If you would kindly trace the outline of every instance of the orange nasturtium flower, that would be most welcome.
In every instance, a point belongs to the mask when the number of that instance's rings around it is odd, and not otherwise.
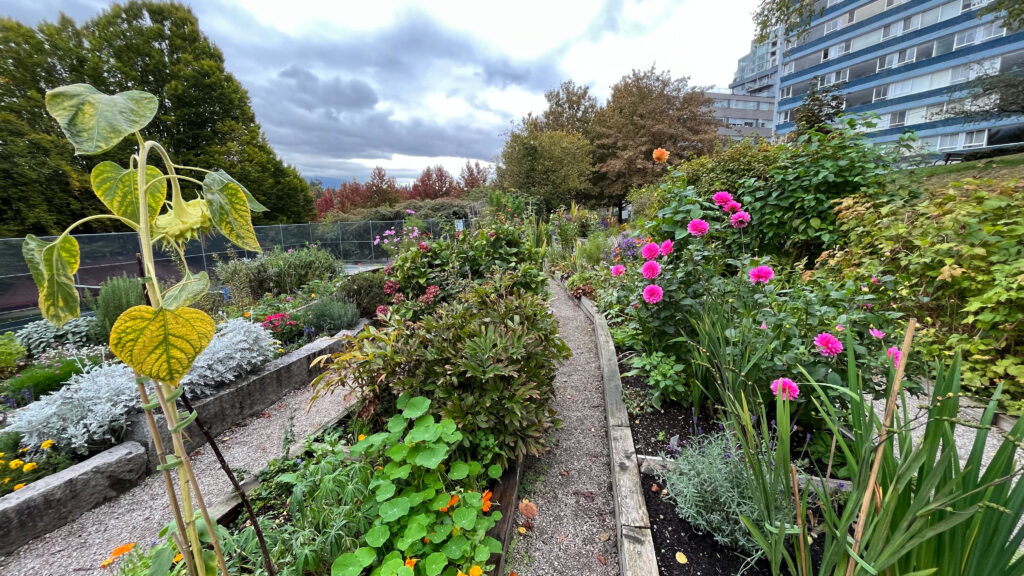
[[[412,569],[418,561],[419,560],[415,558],[411,558],[407,557],[404,566]]]
[[[669,156],[669,152],[662,148],[658,148],[654,150],[652,155],[655,162],[660,163],[664,163],[668,160]]]
[[[175,563],[179,562],[183,559],[183,555],[180,553],[179,553],[174,557],[173,562]]]
[[[482,498],[482,512],[488,512],[491,507],[491,501],[492,493],[489,489],[483,493]]]
[[[116,558],[125,554],[129,553],[136,545],[136,543],[132,542],[120,546],[114,549],[111,553],[110,558]]]
[[[475,565],[470,568],[469,576],[482,576],[483,571],[481,567],[476,565]]]
[[[358,434],[357,441],[361,442],[367,437],[363,434],[360,434],[359,436]]]
[[[244,317],[249,318],[251,315],[252,314],[248,311],[247,311],[243,313],[243,315]]]
[[[460,497],[456,494],[453,494],[450,499],[447,505],[440,508],[439,511],[448,512],[450,507],[458,503]]]

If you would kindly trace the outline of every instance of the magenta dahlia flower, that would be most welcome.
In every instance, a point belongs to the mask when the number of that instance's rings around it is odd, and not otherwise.
[[[741,210],[731,215],[730,220],[731,223],[734,228],[745,228],[749,224],[751,219],[750,214],[746,212]]]
[[[668,255],[672,253],[674,249],[674,244],[669,238],[661,243],[660,249],[662,255]]]
[[[692,235],[700,237],[708,233],[709,229],[709,224],[705,221],[701,219],[693,219],[688,223],[687,230]]]
[[[652,260],[656,258],[660,255],[660,248],[658,244],[652,242],[646,244],[642,247],[641,252],[642,257],[646,260]]]
[[[615,265],[611,267],[611,275],[614,277],[623,275],[625,271],[625,265]]]
[[[715,193],[712,198],[714,203],[719,206],[723,206],[728,203],[734,201],[733,196],[727,191],[723,190]]]
[[[879,330],[872,327],[872,328],[869,329],[869,334],[875,338],[877,339],[881,339],[885,337],[885,333]]]
[[[799,387],[795,382],[788,378],[780,378],[773,381],[771,385],[771,390],[775,396],[782,396],[783,399],[790,400],[797,398],[799,395]]]
[[[829,333],[820,333],[814,340],[814,344],[822,356],[830,357],[834,357],[840,354],[843,349],[842,343],[833,335]]]
[[[644,278],[648,279],[652,279],[656,278],[660,275],[661,269],[661,265],[655,261],[651,260],[644,263],[641,268],[641,272]]]
[[[740,203],[733,200],[730,200],[722,205],[723,210],[728,213],[737,212],[742,210],[742,206]]]
[[[650,304],[655,304],[661,301],[663,296],[663,291],[660,286],[653,284],[645,287],[643,291],[643,297],[645,301]]]
[[[774,272],[772,268],[768,266],[762,265],[753,268],[749,272],[749,278],[752,283],[757,284],[757,283],[766,284],[774,278]]]

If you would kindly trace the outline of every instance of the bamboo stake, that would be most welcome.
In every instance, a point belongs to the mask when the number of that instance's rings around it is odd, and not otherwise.
[[[904,340],[892,387],[887,402],[878,444],[866,488],[862,500],[852,546],[852,552],[848,561],[846,576],[853,576],[855,565],[854,556],[858,554],[871,502],[876,499],[875,482],[879,471],[883,449],[888,440],[888,429],[891,424],[900,390],[911,345],[916,325],[916,319],[911,318],[908,323]],[[881,501],[880,494],[876,498]]]
[[[806,541],[806,536],[804,532],[803,520],[801,512],[799,490],[796,467],[791,464],[791,479],[793,488],[795,509],[797,511],[796,518],[796,522],[799,532],[797,536],[798,540],[801,569],[801,575],[808,576]]]

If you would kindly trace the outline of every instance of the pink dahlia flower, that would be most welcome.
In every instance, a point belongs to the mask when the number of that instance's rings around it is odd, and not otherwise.
[[[881,339],[885,337],[885,333],[879,330],[872,327],[872,328],[868,330],[870,335],[877,339]]]
[[[723,210],[728,213],[737,212],[742,210],[742,206],[740,203],[733,200],[730,200],[722,205]]]
[[[661,301],[663,296],[663,291],[660,286],[653,284],[645,287],[643,291],[643,297],[645,301],[650,304],[655,304]]]
[[[781,395],[784,400],[791,400],[797,398],[799,395],[799,387],[795,382],[788,378],[780,378],[773,381],[771,385],[771,389],[774,395],[779,396]]]
[[[831,357],[839,355],[843,349],[842,343],[833,335],[829,333],[820,333],[814,340],[814,344],[822,356]]]
[[[693,219],[688,224],[687,229],[690,234],[698,237],[707,234],[709,230],[709,224],[705,221],[701,219]]]
[[[670,240],[666,240],[661,243],[660,249],[662,255],[667,255],[672,253],[674,249],[674,243]]]
[[[896,347],[894,346],[887,349],[887,356],[893,360],[894,367],[898,366],[901,356],[901,351]]]
[[[731,215],[730,220],[731,223],[734,228],[745,228],[749,224],[751,219],[750,214],[746,212],[741,210]]]
[[[752,283],[757,284],[759,283],[766,284],[774,278],[774,272],[772,268],[768,266],[763,265],[752,268],[749,273],[749,278]]]
[[[615,265],[611,267],[611,275],[614,277],[623,275],[625,271],[625,265]]]
[[[652,242],[646,244],[642,247],[641,252],[642,257],[646,260],[652,260],[658,257],[660,253],[660,248],[658,244]]]
[[[648,279],[652,279],[657,278],[660,274],[661,270],[661,266],[655,261],[651,260],[644,263],[641,268],[641,272],[644,278]]]
[[[712,198],[714,203],[719,206],[723,206],[728,203],[734,201],[732,195],[727,191],[722,190],[715,193]]]

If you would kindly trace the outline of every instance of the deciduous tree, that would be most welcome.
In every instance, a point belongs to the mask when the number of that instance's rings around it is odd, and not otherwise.
[[[549,107],[541,116],[541,125],[544,130],[582,134],[589,137],[591,126],[598,108],[597,100],[591,95],[589,86],[575,84],[571,79],[563,82],[557,89],[551,89],[544,94]]]
[[[460,191],[458,186],[451,174],[441,165],[425,168],[418,179],[412,185],[409,195],[410,199],[422,200],[429,199],[435,199],[444,197],[457,196]]]
[[[582,196],[590,189],[590,178],[592,170],[591,157],[592,150],[589,142],[582,134],[543,130],[537,120],[528,118],[525,122],[511,131],[501,154],[497,169],[497,179],[500,186],[507,189],[514,189],[537,197],[543,201],[547,209],[554,209]]]
[[[490,177],[490,169],[482,165],[477,161],[471,164],[468,159],[466,163],[461,170],[458,184],[462,191],[466,192],[486,185]]]

